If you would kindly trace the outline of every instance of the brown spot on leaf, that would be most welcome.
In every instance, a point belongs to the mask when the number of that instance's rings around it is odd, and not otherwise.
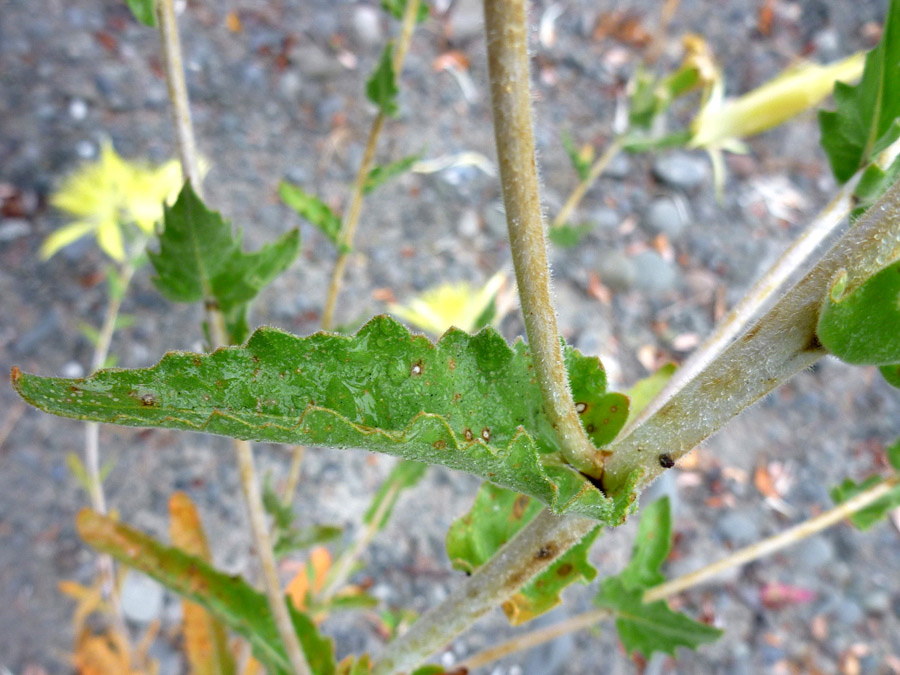
[[[554,557],[557,549],[556,544],[551,542],[541,546],[534,558],[540,560],[545,560]]]
[[[140,398],[141,405],[145,407],[151,407],[155,406],[157,402],[153,394],[147,393],[148,394],[143,394]]]
[[[410,376],[421,376],[424,372],[424,364],[421,359],[411,365],[410,372]]]
[[[10,371],[11,381],[13,385],[16,385],[19,381],[21,377],[21,371],[18,366],[13,366]]]
[[[588,410],[588,404],[584,402],[577,402],[575,406],[576,410],[577,413],[582,414]]]
[[[670,454],[666,453],[661,453],[658,458],[661,467],[666,468],[666,469],[671,468],[676,464]]]
[[[481,434],[481,438],[486,442],[490,442],[492,435],[491,437],[491,432],[489,428],[486,427],[482,429]]]
[[[455,360],[451,358],[448,362],[448,369],[451,371],[455,370],[456,366],[456,364]]]
[[[466,428],[464,431],[464,436],[465,440],[470,442],[474,440],[474,436],[473,433],[470,428]]]
[[[564,563],[556,570],[556,574],[561,577],[565,577],[569,575],[573,570],[573,566],[569,563]]]
[[[440,439],[433,443],[433,447],[436,449],[443,449],[446,447],[446,443],[444,440]]]
[[[516,520],[520,520],[523,516],[526,509],[530,501],[530,497],[520,494],[516,499],[513,506],[513,515]]]

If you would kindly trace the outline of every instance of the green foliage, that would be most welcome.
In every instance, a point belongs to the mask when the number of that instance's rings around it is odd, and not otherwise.
[[[554,429],[546,417],[527,346],[519,340],[511,347],[490,327],[473,336],[450,329],[435,345],[387,317],[375,317],[353,337],[323,334],[300,338],[272,328],[259,328],[244,347],[231,347],[209,354],[169,353],[154,367],[137,370],[103,370],[86,379],[43,378],[14,371],[13,384],[22,397],[37,407],[62,416],[134,426],[151,426],[209,432],[251,440],[373,450],[473,473],[502,486],[537,498],[558,513],[573,512],[612,524],[621,523],[633,502],[634,474],[626,488],[609,498],[560,458]],[[614,436],[627,414],[627,400],[620,394],[605,394],[606,376],[599,360],[566,347],[566,362],[575,401],[581,404],[594,442]]]
[[[895,486],[890,492],[866,507],[851,515],[849,519],[859,530],[867,530],[884,518],[891,511],[900,505],[900,486]],[[848,478],[830,490],[830,495],[837,505],[857,495],[872,488],[883,480],[880,476],[872,475],[859,484]],[[896,445],[888,452],[895,467],[900,463],[898,446]]]
[[[370,524],[378,513],[383,512],[377,527],[378,531],[383,529],[389,520],[395,505],[402,490],[413,487],[423,478],[427,468],[426,464],[408,460],[399,460],[387,478],[379,488],[363,518],[365,524]]]
[[[402,20],[403,16],[408,0],[381,0],[381,7],[397,20]],[[420,23],[426,20],[429,15],[429,8],[426,2],[421,0],[417,12],[416,22]]]
[[[497,487],[489,483],[483,483],[469,512],[454,522],[447,534],[446,547],[453,567],[470,574],[486,562],[508,541],[543,509],[543,505],[527,496]],[[558,605],[561,601],[560,594],[565,587],[577,581],[587,583],[594,579],[597,573],[587,560],[588,551],[601,530],[598,526],[543,572],[533,579],[502,605],[511,624],[518,625],[534,618]]]
[[[873,275],[852,291],[846,292],[847,276],[844,272],[837,276],[823,304],[818,323],[817,334],[823,346],[836,356],[847,363],[863,365],[890,365],[900,363],[900,261],[896,261]]]
[[[93,490],[93,482],[89,474],[80,457],[75,452],[69,452],[66,456],[66,464],[75,479],[89,496]],[[109,458],[99,469],[98,477],[101,484],[104,482],[115,465],[115,461]]]
[[[417,154],[404,157],[388,164],[374,167],[370,171],[363,186],[363,190],[364,194],[369,194],[385,183],[409,171],[417,161],[421,160],[421,154]]]
[[[548,232],[550,240],[553,244],[563,248],[572,248],[580,244],[583,238],[593,230],[593,224],[589,223],[585,223],[580,225],[574,225],[564,224],[549,228]]]
[[[894,364],[880,367],[880,372],[886,381],[891,385],[897,388],[900,388],[900,364]]]
[[[577,174],[580,181],[585,181],[588,177],[591,168],[593,155],[593,149],[589,146],[585,146],[585,148],[580,150],[576,147],[572,136],[565,131],[562,135],[562,143],[571,163]]]
[[[856,201],[856,205],[851,213],[851,220],[855,222],[886,192],[888,188],[900,178],[900,157],[897,157],[886,170],[875,164],[870,165],[863,173],[855,189],[854,194]]]
[[[341,227],[341,218],[326,204],[317,197],[306,192],[298,186],[282,181],[279,185],[279,194],[284,203],[317,228],[343,252],[349,252],[349,247],[343,246],[339,243]]]
[[[890,0],[881,40],[878,46],[867,54],[862,80],[855,86],[836,81],[834,91],[835,111],[820,111],[819,118],[822,145],[828,157],[833,173],[839,182],[844,183],[858,170],[866,166],[879,153],[900,136],[900,29],[900,0]]]
[[[149,257],[157,273],[153,280],[158,290],[170,301],[189,303],[201,301],[215,303],[225,316],[227,330],[232,342],[243,342],[249,332],[246,317],[249,304],[263,288],[292,263],[300,249],[299,230],[294,230],[253,253],[244,253],[241,244],[241,232],[234,236],[230,225],[218,212],[209,211],[187,182],[175,204],[165,208],[165,229],[161,235],[159,253],[150,252]]]
[[[141,23],[149,27],[156,27],[157,23],[156,12],[156,0],[125,0],[136,19]]]
[[[201,558],[187,554],[180,550],[163,545],[142,533],[95,512],[85,509],[78,514],[77,523],[79,534],[87,543],[102,552],[110,554],[119,561],[152,577],[174,592],[201,605],[229,628],[249,640],[255,657],[268,668],[270,673],[286,674],[292,671],[266,599],[240,578],[230,576],[216,570]],[[292,621],[314,675],[333,675],[335,667],[331,640],[321,636],[310,618],[291,607]]]
[[[674,655],[677,647],[695,648],[702,644],[716,641],[723,631],[694,620],[682,613],[672,611],[663,600],[645,604],[643,597],[646,590],[664,581],[660,568],[669,553],[671,545],[671,517],[669,501],[666,497],[642,509],[638,532],[629,564],[619,575],[604,580],[595,602],[598,606],[608,608],[614,612],[620,638],[628,654],[638,651],[649,657],[654,650]]]
[[[367,82],[366,94],[370,101],[376,105],[385,116],[394,117],[400,111],[396,101],[399,91],[397,86],[393,63],[393,43],[387,43],[375,71]]]
[[[630,424],[637,416],[665,386],[678,367],[673,363],[667,363],[650,375],[636,382],[627,393],[630,407],[628,418],[626,424]]]
[[[344,531],[340,527],[319,525],[297,528],[294,524],[294,514],[291,505],[284,503],[275,491],[270,482],[266,480],[263,490],[263,504],[266,511],[273,519],[273,549],[276,557],[282,557],[289,553],[301,550],[336,539]]]
[[[886,449],[886,456],[889,463],[895,471],[900,472],[900,438],[893,445]]]

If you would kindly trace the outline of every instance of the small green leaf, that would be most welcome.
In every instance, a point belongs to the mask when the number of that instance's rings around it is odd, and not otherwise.
[[[885,171],[876,164],[869,165],[863,173],[855,189],[854,193],[856,204],[851,213],[851,221],[855,222],[861,217],[875,204],[887,190],[892,185],[900,178],[900,157],[899,155]]]
[[[900,505],[900,486],[895,486],[889,493],[849,517],[850,521],[860,530],[866,530],[870,528],[882,519],[891,511]],[[883,479],[877,475],[872,475],[859,484],[849,478],[831,489],[830,494],[836,504],[840,504],[880,483]],[[892,448],[891,453],[896,451]]]
[[[379,108],[384,115],[391,117],[396,116],[399,111],[396,99],[399,93],[396,81],[393,63],[393,43],[389,42],[385,47],[378,65],[367,83],[366,90],[367,97]]]
[[[716,641],[722,636],[722,630],[694,620],[685,614],[672,611],[663,600],[645,604],[642,599],[645,589],[637,588],[629,590],[618,576],[604,580],[595,602],[598,606],[612,609],[616,616],[616,625],[620,639],[626,651],[630,654],[639,651],[648,659],[655,650],[673,655],[678,647],[696,649],[699,645]]]
[[[437,665],[425,665],[416,669],[411,675],[447,675],[447,671],[443,666]]]
[[[398,20],[402,20],[408,0],[381,0],[381,7],[386,11],[394,18]],[[416,22],[420,23],[426,20],[429,15],[429,9],[428,4],[423,0],[421,0],[417,12]]]
[[[889,463],[895,471],[900,472],[900,438],[894,444],[886,449],[886,456]]]
[[[665,578],[660,568],[668,556],[671,545],[671,513],[669,497],[665,497],[641,509],[639,526],[629,563],[619,576],[623,585],[629,590],[649,588],[663,582]]]
[[[367,675],[371,674],[372,664],[368,654],[363,654],[359,656],[351,655],[342,660],[338,665],[336,675]]]
[[[839,183],[844,183],[858,170],[866,166],[879,153],[900,136],[900,28],[900,0],[890,0],[880,43],[866,55],[865,67],[861,81],[856,86],[836,81],[834,91],[835,111],[819,111],[821,143],[828,157],[833,172]]]
[[[891,365],[883,366],[879,368],[880,371],[885,380],[891,385],[899,389],[900,389],[900,364],[893,364]]]
[[[593,230],[593,224],[589,223],[585,223],[580,225],[574,225],[564,224],[548,228],[549,237],[552,243],[562,248],[572,248],[580,244],[583,238]]]
[[[263,503],[265,510],[273,519],[273,547],[276,557],[282,557],[289,553],[305,549],[335,539],[342,534],[342,528],[331,526],[317,525],[300,528],[294,528],[294,514],[292,506],[283,502],[272,486],[271,482],[267,479],[264,483],[263,490]]]
[[[497,487],[489,483],[483,483],[469,512],[454,522],[448,532],[446,546],[453,567],[470,574],[486,562],[511,538],[543,509],[543,505],[527,496]],[[569,585],[577,581],[587,583],[594,579],[597,573],[587,560],[588,551],[601,530],[597,527],[573,547],[503,604],[502,608],[512,625],[520,625],[550,610],[561,602],[560,593]]]
[[[156,14],[156,0],[125,0],[136,19],[141,23],[149,27],[156,27],[157,23]]]
[[[562,134],[562,143],[572,165],[581,181],[585,181],[588,177],[592,164],[593,152],[591,146],[586,146],[586,149],[579,150],[575,145],[573,138],[567,131]]]
[[[421,154],[416,154],[405,157],[385,165],[377,166],[371,169],[364,184],[363,189],[364,194],[369,194],[382,185],[391,180],[409,171],[413,166],[417,162],[421,159]]]
[[[850,292],[830,292],[824,301],[817,328],[818,338],[826,349],[845,362],[860,365],[889,365],[900,363],[900,259],[876,273]]]
[[[657,371],[635,383],[627,393],[630,403],[630,409],[627,424],[631,423],[637,416],[665,386],[678,367],[673,363],[669,363],[660,367]]]
[[[25,400],[47,411],[64,416],[136,426],[166,427],[215,433],[251,440],[373,450],[473,473],[502,486],[537,498],[558,513],[579,513],[604,522],[621,523],[635,499],[629,486],[609,498],[584,476],[561,461],[555,431],[543,411],[542,399],[527,346],[519,340],[511,348],[495,330],[487,328],[473,336],[452,328],[435,344],[387,317],[375,317],[353,337],[320,333],[302,339],[272,328],[259,328],[244,347],[222,348],[210,354],[171,353],[149,369],[101,371],[85,379],[44,378],[13,371],[13,385]],[[566,347],[566,362],[574,397],[594,423],[594,442],[614,437],[627,415],[627,400],[620,394],[605,394],[606,375],[599,360]]]
[[[201,301],[214,302],[225,315],[229,334],[233,339],[243,337],[247,331],[246,314],[248,303],[295,259],[300,247],[299,230],[294,230],[253,253],[244,253],[241,248],[241,234],[233,235],[230,224],[218,213],[207,209],[187,182],[175,204],[165,208],[165,229],[161,235],[159,252],[150,252],[149,256],[157,274],[153,280],[158,290],[170,301],[189,303]]]
[[[161,544],[146,535],[95,512],[85,509],[79,513],[76,523],[80,535],[89,545],[150,576],[174,592],[203,606],[229,628],[248,640],[256,657],[274,674],[287,675],[291,668],[266,599],[240,578],[227,575],[215,569],[201,558]],[[317,675],[332,675],[335,671],[332,641],[320,635],[314,623],[305,615],[290,607],[294,626],[312,671]]]
[[[382,512],[381,519],[377,526],[378,531],[383,529],[389,520],[395,505],[402,490],[415,486],[423,477],[427,469],[427,464],[408,460],[400,460],[395,465],[386,480],[381,484],[363,518],[365,524],[370,524],[378,512]]]
[[[89,495],[93,492],[93,487],[92,482],[82,461],[78,455],[73,452],[66,453],[66,463],[70,472],[85,492]]]
[[[341,219],[331,208],[317,197],[306,192],[298,186],[282,181],[279,186],[279,194],[284,203],[322,232],[333,243],[338,247],[341,227]]]

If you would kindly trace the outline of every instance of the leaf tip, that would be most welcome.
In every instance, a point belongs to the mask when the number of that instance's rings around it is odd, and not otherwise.
[[[12,366],[10,372],[10,377],[12,386],[18,391],[18,385],[22,376],[22,372],[18,366]]]

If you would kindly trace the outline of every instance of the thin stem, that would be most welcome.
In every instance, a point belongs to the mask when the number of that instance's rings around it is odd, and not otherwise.
[[[302,462],[305,452],[304,446],[297,445],[292,448],[292,459],[286,484],[282,496],[282,502],[287,506],[292,504],[301,476]]]
[[[260,562],[264,584],[270,608],[294,675],[310,675],[311,671],[293,625],[279,579],[250,442],[235,439],[233,443],[238,465],[240,478],[253,536]],[[183,175],[189,179],[197,195],[201,195],[201,185],[188,96],[185,82],[181,50],[173,4],[173,0],[158,0],[157,7],[164,65],[173,109],[178,149]],[[229,344],[224,317],[215,300],[209,297],[205,304],[212,348],[216,349]]]
[[[418,619],[407,632],[389,644],[375,665],[372,675],[386,675],[410,671],[489,611],[509,598],[534,576],[544,570],[565,551],[572,547],[597,525],[593,520],[577,517],[558,517],[544,509],[467,580],[451,592],[447,599]]]
[[[662,600],[694,587],[731,568],[741,566],[794,544],[840,522],[873,503],[888,493],[900,482],[900,475],[895,474],[882,482],[833,508],[788,530],[750,545],[712,564],[647,590],[642,600],[647,603]],[[583,629],[615,616],[613,611],[606,609],[596,609],[569,618],[556,624],[520,635],[478,653],[466,659],[458,665],[471,671],[513,653],[530,649],[568,633]]]
[[[320,600],[324,603],[331,599],[347,580],[351,573],[355,564],[379,530],[385,515],[391,507],[395,497],[400,489],[400,485],[394,485],[384,497],[367,525],[359,530],[351,546],[342,552],[332,567],[325,586],[320,594]]]
[[[365,185],[372,167],[379,137],[386,121],[386,115],[380,109],[369,132],[362,160],[358,168],[351,190],[350,204],[343,221],[338,240],[339,252],[332,273],[322,317],[322,330],[330,330],[333,326],[335,308],[345,272],[349,251],[352,247],[361,212]],[[408,0],[405,7],[400,35],[397,40],[392,62],[395,76],[400,76],[415,26],[420,0]]]
[[[625,141],[624,137],[618,137],[612,141],[592,165],[588,174],[572,192],[552,222],[552,227],[559,227],[565,224],[586,193],[617,155],[623,146]]]
[[[550,278],[533,140],[525,0],[485,0],[485,23],[495,136],[511,248],[529,345],[546,412],[557,434],[563,454],[569,463],[590,476],[601,477],[603,470],[603,459],[586,435],[576,412],[563,359],[555,312],[551,301]]]

